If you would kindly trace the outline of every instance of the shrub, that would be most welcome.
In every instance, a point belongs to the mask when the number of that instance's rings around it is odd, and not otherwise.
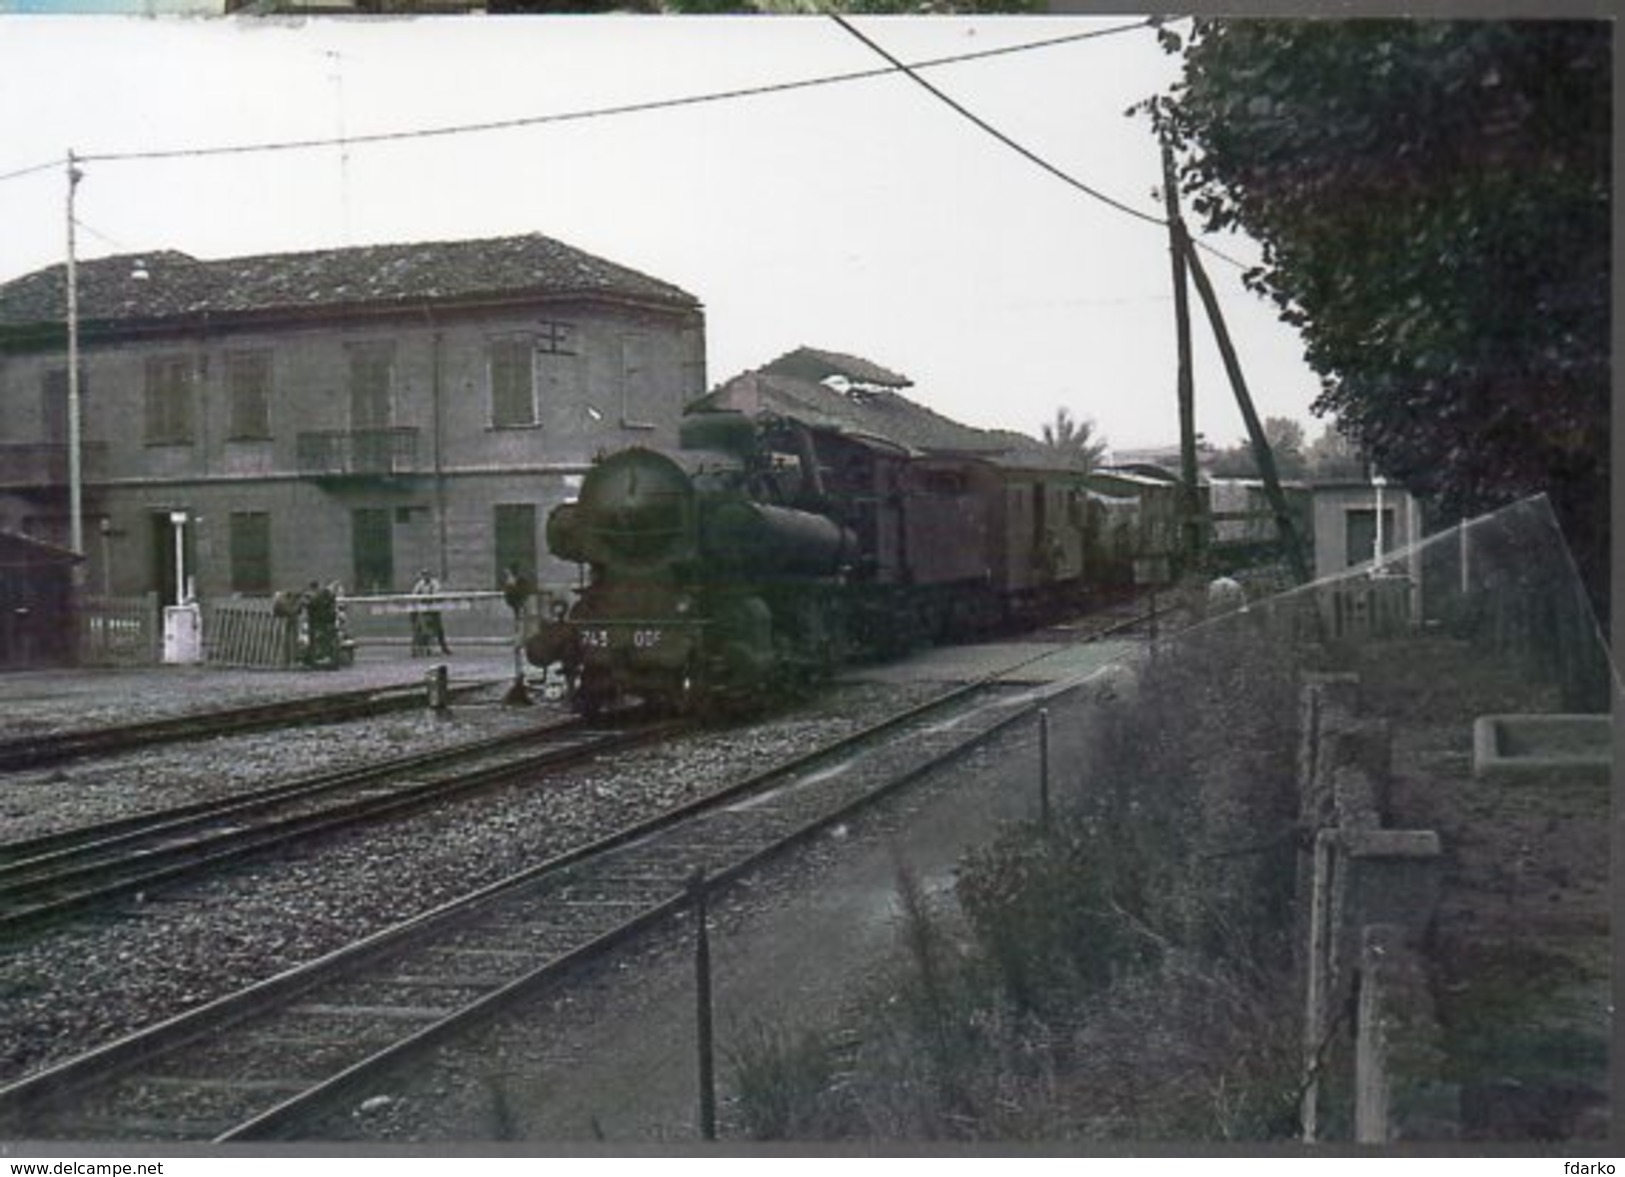
[[[750,1139],[762,1141],[783,1140],[834,1139],[849,1134],[853,1115],[844,1093],[836,1083],[838,1051],[828,1036],[811,1030],[787,1031],[759,1021],[747,1027],[727,1052],[743,1130]]]
[[[1081,701],[1074,719],[1089,726],[1079,789],[1048,823],[1015,825],[962,861],[955,890],[963,929],[930,912],[916,880],[902,871],[903,947],[881,991],[862,994],[860,1043],[839,1116],[828,1115],[832,1083],[821,1075],[814,1048],[784,1050],[763,1075],[754,1115],[775,1133],[797,1134],[807,1122],[841,1120],[847,1132],[896,1139],[1266,1139],[1296,1132],[1300,1011],[1288,946],[1296,857],[1296,660],[1243,615],[1198,631],[1140,670],[1138,688],[1119,701]],[[779,1106],[777,1093],[793,1093],[803,1106]]]

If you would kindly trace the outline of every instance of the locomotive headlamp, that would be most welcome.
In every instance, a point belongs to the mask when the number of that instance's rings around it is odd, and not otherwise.
[[[676,599],[674,606],[674,611],[679,615],[687,615],[691,610],[694,603],[692,597],[687,594],[681,594]]]

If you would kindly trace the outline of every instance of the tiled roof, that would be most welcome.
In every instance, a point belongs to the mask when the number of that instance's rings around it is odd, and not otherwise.
[[[907,377],[890,371],[862,358],[803,346],[783,355],[761,368],[762,372],[820,382],[831,376],[841,376],[853,383],[876,385],[893,388],[909,387],[912,383]]]
[[[197,316],[464,300],[529,294],[627,297],[692,307],[699,301],[678,287],[589,254],[539,234],[494,239],[371,246],[201,261],[176,251],[121,255],[78,264],[79,317],[86,322],[152,321]],[[0,327],[60,322],[66,315],[64,265],[57,265],[0,285]]]
[[[904,397],[890,388],[860,387],[837,388],[825,383],[776,373],[778,363],[736,376],[694,404],[689,411],[730,407],[752,416],[775,415],[801,422],[812,428],[889,442],[919,454],[967,454],[982,457],[1002,465],[1044,469],[1063,469],[1072,465],[1066,456],[1028,436],[1010,431],[988,431],[960,424]],[[859,359],[854,363],[874,372],[886,371]]]
[[[67,549],[31,537],[8,531],[0,531],[0,567],[11,568],[28,568],[51,564],[66,565],[82,561],[85,557]]]

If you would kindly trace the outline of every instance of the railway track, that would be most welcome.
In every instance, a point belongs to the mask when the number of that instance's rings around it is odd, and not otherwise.
[[[642,725],[619,729],[594,728],[576,720],[563,720],[550,725],[304,778],[223,798],[0,845],[0,936],[11,937],[176,881],[204,873],[287,844],[420,810],[456,797],[531,776],[535,772],[623,749],[669,734],[674,725]]]
[[[686,905],[697,875],[719,886],[1029,716],[1043,700],[1039,693],[981,684],[957,691],[807,756],[794,759],[569,852],[336,952],[0,1089],[0,1131],[16,1139],[227,1140],[288,1138],[331,1109],[343,1107],[378,1077],[524,998]]]
[[[16,771],[39,768],[82,758],[114,755],[148,747],[284,727],[342,721],[424,706],[425,687],[409,685],[322,693],[308,697],[196,712],[137,723],[43,733],[0,740],[0,771]],[[452,698],[485,688],[490,683],[459,683],[448,688]]]
[[[1180,607],[1165,594],[1161,602],[1152,594],[1140,594],[1093,609],[1075,620],[1050,627],[1051,631],[1064,635],[1072,642],[1083,643],[1121,636],[1138,630],[1151,628],[1154,622],[1164,624],[1180,612]]]

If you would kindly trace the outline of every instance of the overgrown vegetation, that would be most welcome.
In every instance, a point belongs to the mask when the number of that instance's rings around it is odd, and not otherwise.
[[[1182,79],[1143,107],[1178,158],[1180,187],[1205,230],[1243,229],[1263,246],[1263,262],[1245,276],[1304,337],[1307,360],[1325,380],[1315,412],[1330,415],[1379,469],[1452,515],[1470,516],[1541,492],[1550,496],[1600,617],[1607,619],[1609,572],[1609,429],[1611,418],[1612,26],[1603,20],[1267,20],[1205,18],[1161,30],[1164,45],[1183,59]]]
[[[1272,1139],[1297,1132],[1300,1013],[1287,931],[1296,858],[1294,668],[1279,645],[1261,640],[1243,617],[1182,642],[1179,654],[1146,666],[1132,699],[1077,707],[1069,721],[1090,723],[1090,756],[1049,824],[1015,826],[960,864],[955,918],[930,910],[915,880],[902,872],[903,949],[879,988],[855,1000],[855,1045],[838,1052],[828,1036],[755,1037],[748,1057],[734,1060],[741,1120],[756,1139]]]

